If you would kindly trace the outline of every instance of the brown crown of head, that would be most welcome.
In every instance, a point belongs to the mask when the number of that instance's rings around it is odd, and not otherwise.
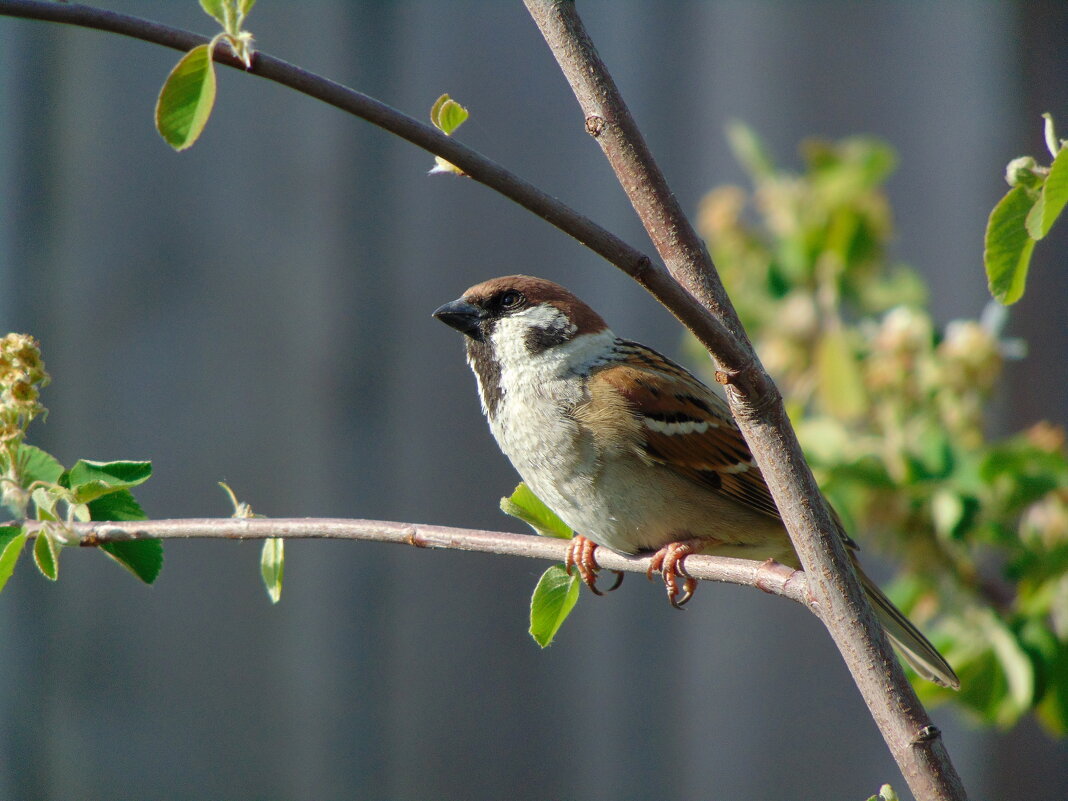
[[[491,309],[510,293],[518,293],[521,297],[519,303],[528,306],[547,304],[558,307],[577,329],[576,334],[595,333],[607,328],[605,321],[585,303],[565,288],[549,280],[526,275],[510,275],[491,279],[470,287],[463,295],[463,300],[484,309]]]

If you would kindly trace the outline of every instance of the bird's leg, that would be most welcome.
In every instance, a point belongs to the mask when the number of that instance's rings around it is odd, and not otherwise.
[[[619,587],[623,579],[623,571],[613,571],[616,575],[613,585],[604,592],[596,587],[597,575],[600,568],[595,559],[594,554],[597,545],[587,538],[580,535],[575,535],[570,542],[565,556],[565,569],[570,576],[572,567],[576,568],[581,579],[593,593],[600,596],[607,592],[613,591]]]
[[[673,607],[680,609],[692,598],[697,585],[697,580],[685,573],[684,560],[686,556],[698,552],[701,546],[708,544],[696,538],[669,543],[653,554],[652,560],[647,571],[647,576],[651,581],[655,572],[660,572],[664,581],[669,601]],[[681,596],[677,581],[680,576],[684,578]]]

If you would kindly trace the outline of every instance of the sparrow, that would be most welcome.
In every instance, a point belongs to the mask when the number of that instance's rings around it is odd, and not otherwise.
[[[694,553],[776,561],[797,569],[802,568],[769,490],[724,400],[682,367],[651,348],[616,336],[593,309],[557,283],[531,276],[517,275],[495,278],[473,286],[458,299],[439,307],[432,316],[465,334],[467,361],[475,376],[483,410],[494,438],[529,488],[576,532],[566,562],[597,595],[595,547],[602,546],[622,554],[655,553],[649,573],[661,571],[671,603],[679,607],[691,597],[697,581],[685,575],[684,556]],[[861,570],[855,556],[856,547],[832,509],[832,515],[864,589],[889,638],[919,675],[937,684],[957,689],[960,682],[945,658]],[[677,577],[685,578],[681,599]]]

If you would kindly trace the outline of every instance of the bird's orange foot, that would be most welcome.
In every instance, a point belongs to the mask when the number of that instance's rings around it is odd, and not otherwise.
[[[594,555],[597,545],[582,535],[575,535],[570,542],[565,559],[565,569],[570,576],[572,567],[577,569],[579,577],[593,593],[600,596],[607,592],[613,591],[619,587],[623,579],[623,571],[613,571],[616,575],[613,585],[605,591],[600,590],[596,585],[598,572],[600,568],[595,559]]]
[[[700,540],[685,540],[669,543],[654,554],[646,575],[651,581],[654,573],[661,572],[667,592],[668,599],[672,606],[680,609],[692,598],[697,585],[697,580],[688,575],[685,571],[684,561],[685,557],[698,551]],[[680,576],[684,579],[681,595],[677,580]]]

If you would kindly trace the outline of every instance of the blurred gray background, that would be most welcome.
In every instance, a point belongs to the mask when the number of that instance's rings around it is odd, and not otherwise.
[[[432,157],[360,121],[263,80],[222,69],[217,106],[202,142],[176,155],[154,133],[151,109],[176,52],[102,33],[0,17],[0,327],[38,335],[54,381],[43,397],[52,413],[31,437],[68,464],[79,458],[152,458],[156,476],[137,493],[152,517],[226,516],[221,479],[267,516],[350,516],[522,530],[496,508],[518,480],[487,434],[457,335],[430,318],[430,311],[482,278],[522,270],[562,281],[598,308],[619,332],[678,355],[680,327],[630,280],[533,216],[469,180],[426,176]],[[704,585],[684,615],[669,609],[660,587],[632,577],[608,599],[585,597],[554,647],[540,652],[525,633],[528,597],[542,563],[360,543],[290,543],[283,602],[272,608],[259,582],[257,543],[169,543],[162,578],[148,589],[94,552],[65,552],[57,586],[43,581],[24,558],[0,601],[0,799],[655,799],[866,799],[885,781],[906,788],[820,625],[799,608],[749,589]],[[985,217],[1004,190],[1003,164],[1024,152],[1043,156],[1040,112],[1052,111],[1068,134],[1068,3],[621,2],[582,2],[585,20],[685,209],[715,184],[743,180],[724,143],[724,122],[741,118],[765,137],[780,163],[796,164],[795,144],[807,135],[879,134],[900,150],[901,167],[889,186],[899,225],[898,254],[930,277],[938,322],[979,313],[987,298],[980,260]],[[647,241],[521,2],[262,1],[249,23],[262,49],[362,90],[422,119],[446,90],[473,112],[460,137],[647,251]],[[1038,247],[1029,293],[1014,311],[1010,333],[1030,339],[1033,355],[1008,373],[999,428],[1008,432],[1041,417],[1068,423],[1066,230]],[[1049,799],[1068,787],[1068,750],[1028,723],[1003,734],[978,733],[948,708],[934,713],[973,798]],[[106,6],[210,34],[213,26],[194,1],[110,2]]]

